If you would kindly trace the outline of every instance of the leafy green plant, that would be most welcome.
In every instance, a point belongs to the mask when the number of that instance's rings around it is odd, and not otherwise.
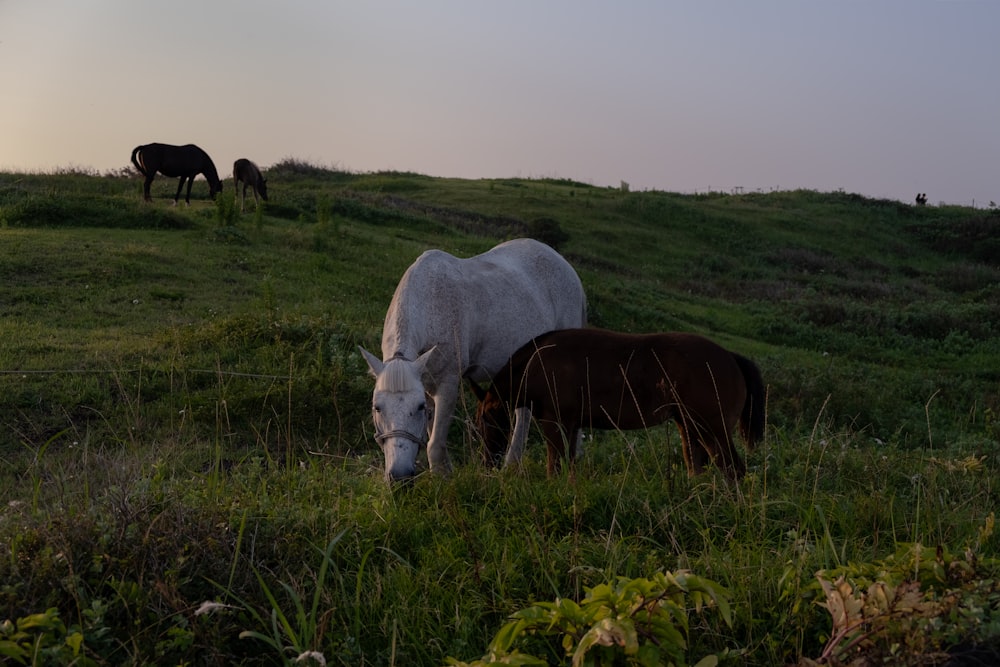
[[[50,608],[44,612],[33,614],[20,618],[16,622],[8,619],[0,623],[0,656],[22,665],[77,665],[85,667],[99,664],[84,654],[84,633],[78,628],[68,629],[60,617],[58,609]]]
[[[236,225],[240,217],[240,212],[237,203],[237,195],[235,192],[231,195],[225,192],[217,194],[214,203],[214,216],[219,227],[231,227]]]
[[[516,645],[534,637],[553,638],[563,648],[564,656],[574,667],[626,664],[649,667],[660,665],[687,665],[688,608],[700,614],[706,608],[716,608],[726,625],[731,627],[732,619],[727,592],[716,583],[686,571],[656,573],[650,578],[629,579],[621,576],[614,582],[593,587],[579,604],[565,597],[552,602],[541,602],[515,613],[497,634],[483,659],[468,663],[449,658],[448,664],[463,667],[486,667],[492,665],[547,665],[546,661],[517,649]],[[697,662],[697,667],[708,667],[716,665],[720,656],[705,656]]]

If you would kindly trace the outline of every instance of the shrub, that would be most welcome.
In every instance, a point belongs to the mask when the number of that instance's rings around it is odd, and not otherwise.
[[[558,251],[564,243],[569,240],[569,235],[561,227],[558,221],[552,218],[544,217],[531,221],[528,225],[527,232],[527,236],[547,244]]]
[[[707,608],[717,608],[727,626],[732,626],[732,619],[727,592],[714,582],[685,571],[658,573],[650,578],[629,579],[621,576],[615,583],[598,585],[589,590],[580,604],[564,597],[553,602],[541,602],[515,613],[510,621],[498,632],[483,659],[468,663],[449,658],[448,664],[469,667],[484,667],[497,664],[526,665],[547,665],[546,661],[517,649],[514,645],[525,644],[535,637],[557,640],[565,658],[571,658],[572,666],[618,664],[654,666],[664,664],[685,665],[688,633],[688,608],[700,613]],[[710,657],[700,661],[698,665],[709,665],[717,662]]]
[[[976,661],[969,664],[992,664],[1000,655],[1000,648],[994,646],[1000,623],[997,613],[1000,596],[1000,583],[996,578],[999,562],[995,559],[980,559],[971,548],[958,557],[941,547],[935,548],[914,544],[901,546],[895,555],[880,563],[852,564],[833,571],[816,573],[824,599],[823,605],[831,615],[832,626],[829,639],[818,661],[802,659],[799,666],[861,664],[931,665],[944,664],[951,654],[976,653]],[[993,527],[992,514],[981,534],[981,539],[987,539]]]

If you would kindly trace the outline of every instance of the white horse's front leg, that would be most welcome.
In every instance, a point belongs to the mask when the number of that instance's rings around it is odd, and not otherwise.
[[[515,423],[510,442],[505,459],[505,467],[515,466],[520,464],[530,427],[531,414],[530,409],[525,407],[515,409]]]
[[[433,397],[433,424],[426,448],[429,466],[432,472],[442,474],[449,474],[452,469],[447,449],[447,438],[454,413],[458,393],[457,386],[453,387],[439,386],[438,391]]]

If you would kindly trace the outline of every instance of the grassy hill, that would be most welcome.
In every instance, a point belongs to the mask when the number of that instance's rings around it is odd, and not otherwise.
[[[446,657],[477,659],[510,613],[538,600],[583,596],[585,589],[607,581],[687,568],[727,586],[735,612],[731,628],[714,618],[696,619],[688,642],[690,659],[732,651],[736,662],[773,666],[820,654],[832,631],[815,571],[848,568],[858,582],[874,577],[858,563],[893,572],[898,554],[919,544],[976,557],[971,578],[984,588],[980,617],[933,636],[944,647],[997,639],[994,578],[992,521],[1000,450],[1000,214],[956,207],[917,207],[845,193],[792,192],[686,195],[622,191],[563,180],[459,180],[400,173],[349,174],[288,160],[267,170],[271,200],[261,211],[239,215],[229,182],[220,200],[170,208],[174,179],[156,180],[153,205],[141,203],[141,181],[120,175],[0,173],[0,540],[12,555],[0,565],[0,617],[14,619],[56,608],[67,636],[80,629],[88,658],[107,663],[282,663],[308,648],[323,652],[329,664],[443,664]],[[355,346],[378,350],[383,316],[405,267],[429,247],[468,257],[515,236],[533,236],[556,246],[577,270],[587,291],[591,324],[626,331],[686,330],[702,333],[758,362],[769,390],[767,442],[746,457],[751,475],[737,488],[715,475],[685,477],[676,432],[596,433],[576,479],[546,479],[537,434],[524,473],[487,471],[479,465],[477,444],[458,419],[448,442],[459,470],[447,481],[424,476],[404,492],[384,487],[368,414],[372,384]],[[272,626],[270,614],[294,616],[295,601],[305,602],[298,630]],[[230,605],[214,615],[194,614],[205,599]],[[560,660],[559,642],[535,648]],[[931,590],[960,586],[943,576]],[[47,637],[67,651],[57,627]]]

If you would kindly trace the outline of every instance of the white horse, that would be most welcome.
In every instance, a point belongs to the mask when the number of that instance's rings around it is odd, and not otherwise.
[[[446,473],[451,470],[446,441],[464,376],[473,382],[488,382],[507,362],[513,352],[539,334],[555,329],[584,327],[586,321],[586,299],[579,277],[566,260],[546,244],[527,238],[504,242],[485,253],[462,260],[437,249],[424,252],[404,273],[392,299],[384,323],[381,360],[359,347],[375,380],[372,404],[375,438],[385,453],[385,478],[390,481],[413,477],[419,448],[430,425],[426,449],[431,472]],[[507,466],[520,461],[531,417],[527,409],[520,409],[505,461]]]

